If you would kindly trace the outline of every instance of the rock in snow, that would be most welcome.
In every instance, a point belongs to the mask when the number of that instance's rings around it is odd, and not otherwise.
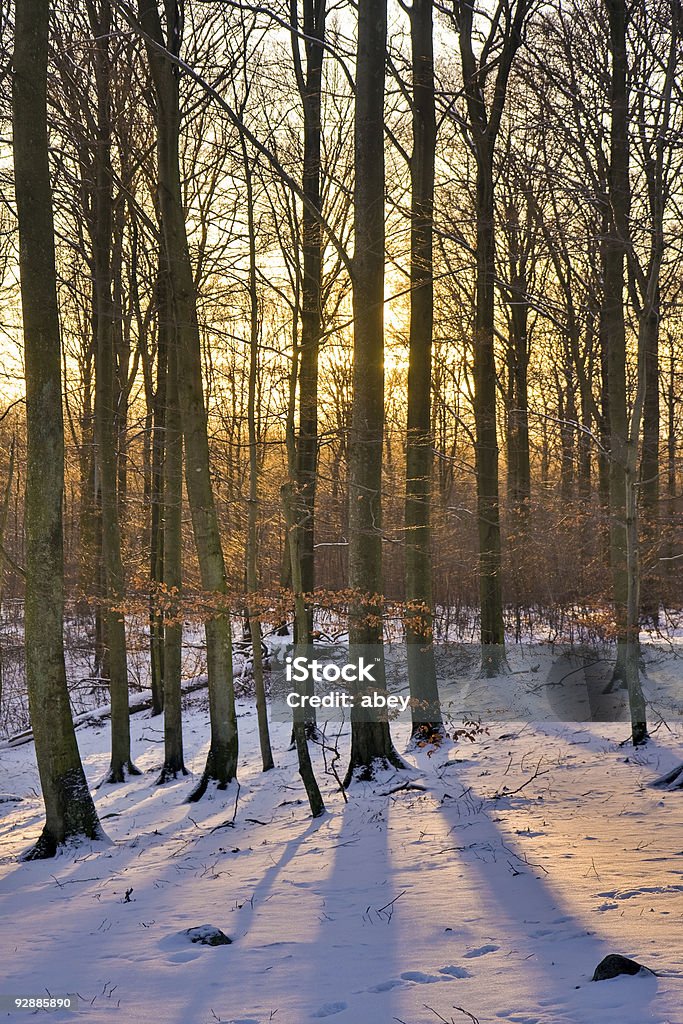
[[[621,955],[615,954],[610,954],[601,961],[596,968],[593,977],[592,981],[598,981],[611,979],[621,975],[635,975],[641,972],[649,974],[654,974],[651,970],[635,961]]]
[[[215,946],[231,944],[232,940],[217,927],[208,924],[187,929],[185,933],[192,942],[211,946]]]

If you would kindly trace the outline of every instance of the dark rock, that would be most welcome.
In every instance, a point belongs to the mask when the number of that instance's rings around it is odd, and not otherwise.
[[[211,946],[215,946],[231,944],[232,940],[219,929],[215,926],[209,925],[203,925],[187,929],[185,933],[192,942]]]
[[[596,968],[592,980],[598,981],[611,979],[621,975],[628,975],[633,976],[640,973],[653,974],[651,970],[635,961],[621,955],[615,954],[610,954],[601,961]]]

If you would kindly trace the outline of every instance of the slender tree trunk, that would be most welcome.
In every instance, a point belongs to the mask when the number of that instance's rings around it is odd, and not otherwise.
[[[521,42],[522,27],[530,6],[527,0],[517,0],[516,5],[500,3],[496,15],[506,19],[497,60],[482,65],[474,52],[474,0],[462,0],[457,6],[458,26],[464,86],[477,171],[476,176],[476,306],[474,332],[474,408],[476,439],[477,514],[479,541],[479,573],[481,614],[482,676],[493,676],[507,669],[504,641],[498,452],[496,421],[496,368],[494,343],[495,273],[494,172],[493,163],[495,143],[500,127],[511,66]],[[488,110],[486,94],[487,77],[495,66],[495,81]]]
[[[166,338],[167,352],[166,410],[164,419],[165,441],[165,454],[163,468],[163,579],[166,594],[171,603],[165,615],[162,637],[163,648],[164,764],[158,780],[159,785],[188,773],[184,763],[182,721],[182,634],[183,628],[181,599],[182,577],[182,483],[183,461],[182,434],[178,378],[178,344],[170,321]]]
[[[590,391],[590,381],[586,374],[582,373],[579,378],[581,414],[581,423],[582,429],[579,434],[578,447],[578,490],[579,496],[587,513],[591,498],[591,482],[592,478],[591,465],[591,454],[592,442],[591,433],[593,418],[592,412],[593,406],[592,395]]]
[[[79,602],[81,614],[86,614],[91,606],[91,600],[94,595],[93,578],[96,571],[96,561],[97,507],[95,489],[94,433],[92,370],[93,354],[90,337],[84,344],[82,371],[83,402],[81,417],[81,446],[79,458],[80,477],[79,482],[80,503],[79,510]]]
[[[112,190],[109,41],[111,30],[111,12],[108,0],[101,0],[99,10],[91,9],[90,18],[96,44],[95,71],[97,98],[97,151],[95,161],[95,211],[93,235],[97,321],[95,418],[96,450],[102,501],[101,507],[104,569],[106,582],[106,627],[111,707],[111,763],[105,782],[122,783],[128,773],[139,774],[131,759],[127,655],[124,616],[120,608],[125,589],[121,547],[117,484],[117,423],[115,399],[114,306],[112,295],[112,259],[113,201]]]
[[[64,575],[62,507],[64,484],[64,448],[59,321],[57,303],[54,232],[48,152],[47,115],[47,64],[49,0],[22,0],[16,7],[13,70],[13,151],[20,248],[20,267],[26,384],[27,464],[25,503],[26,560],[25,638],[27,687],[36,754],[47,818],[41,836],[27,858],[51,857],[65,842],[81,837],[104,838],[81,763],[70,711],[63,648]]]
[[[667,517],[670,523],[674,523],[677,509],[677,448],[678,444],[676,386],[678,361],[676,357],[674,335],[669,333],[668,374],[666,397],[666,416],[667,420],[666,445],[666,496],[665,507]],[[667,559],[665,566],[667,581],[669,586],[676,581],[678,574],[675,537],[670,530],[666,547]]]
[[[528,412],[528,375],[529,353],[528,326],[529,306],[525,268],[525,258],[520,245],[519,214],[513,203],[508,211],[510,298],[510,310],[509,373],[511,384],[511,406],[508,412],[508,495],[518,520],[517,526],[523,531],[527,524],[531,491]]]
[[[625,260],[628,242],[630,198],[628,138],[628,106],[626,78],[625,22],[626,14],[623,0],[606,0],[609,23],[612,63],[611,102],[611,149],[609,185],[610,217],[604,245],[604,312],[609,413],[610,460],[609,465],[610,560],[617,631],[618,652],[617,671],[623,683],[626,630],[628,576],[626,558],[626,452],[627,438],[626,345],[624,308]]]
[[[647,272],[641,277],[642,303],[639,318],[639,348],[644,354],[645,391],[643,413],[643,444],[640,469],[640,488],[647,552],[647,571],[643,581],[641,609],[644,618],[657,627],[659,623],[661,579],[659,563],[661,554],[660,525],[660,396],[659,336],[661,315],[661,272],[665,249],[664,223],[666,206],[672,186],[669,162],[670,139],[663,127],[670,124],[674,91],[680,67],[680,48],[683,13],[678,2],[671,0],[668,49],[665,75],[659,93],[659,122],[653,132],[644,118],[639,124],[641,140],[646,157],[644,161],[650,220],[650,248]]]
[[[287,527],[289,533],[292,571],[292,582],[295,598],[295,625],[298,637],[304,636],[308,612],[302,588],[300,553],[296,550],[300,535],[297,524],[295,502],[291,481],[283,486],[281,494]],[[293,710],[293,734],[299,766],[299,773],[307,793],[312,818],[320,817],[325,811],[325,805],[314,772],[306,737],[306,717],[303,709],[298,707]],[[295,656],[306,656],[308,647],[299,640],[295,646]],[[290,436],[290,461],[294,462],[293,436]]]
[[[95,458],[93,458],[93,475],[95,522],[95,557],[92,588],[95,598],[95,632],[93,673],[96,678],[108,681],[110,676],[107,636],[107,619],[105,607],[106,583],[103,556],[102,502],[99,475]]]
[[[645,369],[645,390],[643,416],[643,436],[640,469],[640,491],[643,523],[642,528],[648,556],[647,572],[643,579],[641,589],[641,610],[643,618],[653,626],[657,626],[659,622],[660,590],[659,557],[661,552],[657,537],[659,526],[660,465],[659,448],[660,433],[659,326],[660,290],[657,284],[655,302],[651,308],[647,303],[641,314],[639,328],[639,345],[644,348],[646,362]]]
[[[150,502],[150,576],[153,590],[150,602],[150,651],[152,706],[152,715],[162,713],[164,702],[164,621],[154,591],[164,580],[164,543],[166,530],[164,524],[164,452],[166,436],[169,337],[173,332],[173,314],[168,274],[163,255],[162,244],[157,279],[157,301],[158,311],[156,388],[152,400],[152,424]]]
[[[603,271],[603,293],[599,316],[600,396],[600,420],[598,425],[601,449],[598,459],[598,494],[602,514],[601,535],[603,559],[606,567],[611,564],[610,505],[610,459],[611,441],[610,437],[611,425],[610,402],[609,347],[606,290],[606,283],[604,279],[604,271],[607,263],[606,248],[606,240],[609,228],[608,214],[604,212],[601,228],[602,238],[601,255]],[[607,201],[604,208],[608,210]]]
[[[10,447],[7,477],[0,506],[0,625],[2,621],[4,593],[4,578],[6,559],[4,554],[5,548],[5,535],[14,477],[16,440],[13,435]],[[3,676],[2,650],[0,648],[0,712],[2,708]]]
[[[560,468],[560,492],[563,502],[572,502],[574,495],[574,472],[575,468],[574,449],[577,415],[573,390],[573,379],[571,363],[569,361],[564,370],[564,388],[561,379],[558,375],[558,405],[562,422],[560,429],[561,463]],[[567,352],[566,359],[571,359]]]
[[[629,432],[626,385],[625,264],[629,243],[629,218],[630,214],[628,76],[626,33],[627,16],[625,0],[605,0],[608,17],[611,64],[610,178],[609,183],[611,218],[605,244],[604,280],[610,420],[610,547],[618,648],[615,678],[623,681],[628,686],[634,744],[642,743],[647,737],[645,709],[638,672],[638,622],[639,586],[637,508],[635,471],[640,419],[635,420],[635,432]]]
[[[411,164],[411,298],[407,414],[405,540],[406,633],[409,683],[412,702],[412,734],[417,739],[429,739],[443,732],[433,645],[433,618],[431,524],[432,459],[431,406],[433,310],[433,219],[436,129],[434,87],[432,0],[415,0],[411,9],[411,31],[413,82],[413,150]]]
[[[302,211],[303,265],[300,359],[299,368],[299,427],[297,443],[297,474],[300,508],[298,517],[300,534],[299,543],[303,592],[311,595],[315,586],[314,540],[315,536],[315,502],[318,448],[318,368],[321,331],[321,291],[323,243],[320,224],[311,208],[304,206]],[[292,35],[295,68],[304,117],[303,191],[315,210],[321,209],[321,98],[326,9],[326,0],[303,0],[303,30],[305,37],[306,68],[304,73],[300,56],[300,41],[296,33]],[[313,626],[313,604],[307,603],[307,630],[306,643],[310,643]],[[298,27],[298,0],[290,0],[293,28]]]
[[[385,686],[382,646],[382,503],[381,496],[384,417],[384,327],[383,323],[385,234],[384,227],[384,72],[386,56],[387,0],[359,0],[356,84],[353,290],[354,341],[353,402],[349,458],[349,583],[353,594],[350,612],[350,643],[357,652],[371,650],[379,658],[375,677],[379,691]],[[352,732],[350,761],[345,781],[346,786],[355,778],[371,778],[376,768],[403,766],[391,740],[388,719],[379,717],[372,721],[358,706],[351,711]]]
[[[297,473],[297,450],[295,432],[295,414],[298,371],[297,349],[295,344],[290,372],[287,416],[285,432],[289,479],[280,489],[287,534],[286,550],[289,560],[290,581],[294,594],[294,627],[296,655],[305,657],[309,651],[300,638],[306,637],[308,617],[308,611],[302,587],[301,558],[298,546],[301,535],[297,515],[296,483]],[[324,803],[315,776],[306,738],[307,724],[304,709],[296,708],[293,712],[292,744],[296,748],[300,775],[308,796],[312,817],[319,817],[324,811]],[[304,686],[301,692],[307,692]]]
[[[495,676],[505,665],[504,629],[502,600],[500,519],[498,465],[499,455],[496,422],[496,373],[494,347],[494,319],[495,265],[493,149],[481,145],[477,157],[476,207],[477,223],[477,290],[474,349],[477,503],[479,547],[482,663],[482,675]]]
[[[259,467],[256,409],[259,360],[259,316],[257,282],[256,241],[252,168],[244,137],[242,137],[242,153],[246,182],[249,243],[249,287],[250,321],[248,396],[247,410],[249,455],[249,491],[246,561],[247,592],[253,599],[258,590],[258,529],[259,507],[258,487]],[[252,606],[247,609],[252,650],[252,665],[254,678],[260,748],[263,772],[271,770],[274,766],[270,740],[264,680],[261,628],[258,609]]]
[[[296,447],[296,500],[294,508],[299,536],[297,546],[300,553],[302,585],[307,611],[305,643],[313,643],[313,600],[306,598],[315,590],[315,528],[318,445],[318,374],[322,313],[321,297],[323,242],[320,222],[313,211],[321,211],[321,107],[326,11],[326,0],[303,0],[303,21],[305,68],[302,62],[299,32],[299,1],[290,0],[291,40],[295,74],[304,117],[302,190],[312,206],[304,205],[302,212],[302,284],[301,333],[298,368],[299,402],[299,426]],[[309,708],[305,713],[307,737],[316,736],[316,711]],[[307,694],[313,694],[312,680],[307,686]]]
[[[227,591],[226,573],[210,473],[206,410],[203,387],[201,347],[196,305],[196,291],[188,244],[182,197],[179,154],[180,124],[178,70],[157,47],[166,48],[156,0],[139,0],[139,15],[142,28],[155,44],[147,44],[147,53],[154,86],[157,106],[159,196],[179,350],[179,383],[182,426],[185,446],[185,478],[203,589],[213,599],[221,603]],[[190,796],[190,800],[200,800],[210,782],[216,782],[219,789],[225,789],[237,773],[238,741],[232,668],[232,649],[230,619],[226,609],[218,609],[205,623],[211,730],[211,743],[202,779]],[[180,46],[181,24],[178,10],[174,7],[168,28],[169,53],[177,55]]]

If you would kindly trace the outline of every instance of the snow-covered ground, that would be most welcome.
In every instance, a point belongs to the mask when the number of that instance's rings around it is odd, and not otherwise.
[[[316,750],[315,759],[329,813],[311,821],[285,724],[273,724],[276,769],[265,776],[258,771],[256,716],[249,701],[240,703],[241,785],[192,805],[183,802],[192,780],[155,787],[161,756],[161,722],[143,713],[132,717],[135,761],[145,774],[121,786],[98,789],[95,799],[111,843],[86,845],[50,861],[21,863],[15,858],[37,837],[43,819],[32,743],[0,751],[0,794],[22,797],[21,802],[0,802],[0,995],[80,994],[81,1010],[54,1012],[52,1020],[180,1023],[298,1024],[329,1017],[337,1024],[423,1024],[509,1021],[518,1024],[683,1024],[683,794],[652,789],[649,783],[683,756],[683,728],[662,726],[642,753],[623,745],[625,725],[495,724],[474,740],[407,755],[412,771],[351,788],[347,804]],[[187,695],[186,739],[188,768],[200,773],[209,736],[205,692]],[[77,733],[89,778],[94,785],[108,767],[108,723],[81,727]],[[589,980],[598,961],[612,951],[633,957],[659,973],[595,983]],[[191,944],[183,931],[206,923],[222,928],[233,944],[214,947]],[[393,730],[400,750],[408,738],[404,723]],[[348,736],[341,736],[341,765],[345,764]],[[6,1013],[13,1020],[28,1019],[24,1011]],[[416,788],[394,790],[408,779]]]

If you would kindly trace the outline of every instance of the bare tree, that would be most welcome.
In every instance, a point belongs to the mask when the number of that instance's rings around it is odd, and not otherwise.
[[[52,199],[48,155],[47,110],[47,59],[49,0],[21,0],[16,9],[13,67],[13,150],[20,247],[20,266],[26,383],[27,465],[25,504],[26,549],[26,591],[25,614],[26,667],[30,711],[46,817],[41,837],[27,856],[32,859],[53,856],[60,845],[80,837],[99,839],[104,837],[82,767],[71,716],[64,659],[63,636],[64,583],[62,509],[64,485],[64,442],[59,320],[58,316]]]
[[[410,12],[413,83],[412,96],[413,144],[411,164],[411,251],[409,364],[407,394],[405,545],[405,568],[407,613],[408,675],[413,708],[413,737],[430,739],[442,731],[433,642],[431,552],[432,425],[431,421],[432,345],[434,306],[433,263],[433,237],[436,124],[434,90],[433,19],[432,0],[414,0]]]
[[[179,362],[178,341],[167,265],[162,254],[158,286],[159,347],[165,354],[164,376],[162,393],[165,403],[163,418],[163,432],[162,491],[160,505],[160,534],[157,543],[162,546],[163,556],[162,560],[164,595],[169,604],[163,614],[161,636],[161,678],[163,685],[164,740],[164,762],[158,781],[159,785],[187,773],[184,762],[182,723],[182,565],[183,457],[182,428],[179,391]]]
[[[95,75],[97,106],[97,144],[94,163],[93,257],[96,336],[95,381],[95,421],[96,453],[101,499],[103,554],[106,584],[106,632],[111,702],[111,763],[105,781],[109,783],[123,782],[128,774],[140,774],[131,758],[127,656],[124,613],[121,608],[125,591],[121,541],[117,451],[118,447],[117,408],[115,402],[115,314],[112,287],[113,180],[111,154],[110,42],[112,27],[111,9],[108,0],[100,0],[99,5],[88,2],[88,15],[95,42]]]
[[[466,130],[476,163],[476,209],[477,231],[476,254],[476,311],[474,331],[474,405],[476,428],[476,462],[480,571],[482,670],[483,675],[495,675],[506,666],[502,601],[498,450],[496,416],[496,369],[494,344],[495,310],[495,239],[494,222],[495,204],[494,151],[501,123],[512,64],[522,41],[522,32],[533,0],[501,1],[490,13],[477,9],[474,0],[462,0],[454,4],[459,38],[467,113]],[[489,29],[484,34],[479,53],[474,53],[480,22],[489,20]]]
[[[379,690],[385,685],[382,652],[382,464],[384,421],[384,95],[387,20],[386,0],[360,0],[358,7],[358,31],[356,81],[353,289],[354,349],[352,422],[349,446],[349,583],[353,593],[350,614],[350,642],[357,651],[372,651],[378,659],[375,679]],[[345,781],[346,786],[355,778],[371,778],[377,766],[403,766],[392,742],[387,718],[365,714],[357,700],[351,714],[352,734],[350,760]]]
[[[190,257],[182,196],[179,154],[180,119],[178,66],[166,55],[179,56],[182,20],[179,5],[168,5],[165,38],[156,0],[139,0],[138,11],[155,92],[157,113],[159,198],[178,344],[179,390],[185,453],[185,478],[203,587],[208,596],[220,603],[227,591],[226,572],[210,472],[207,420],[202,373],[202,357],[196,305],[196,290]],[[227,608],[209,608],[205,625],[211,726],[211,742],[202,779],[190,796],[191,801],[201,799],[211,781],[224,789],[237,774],[238,741],[233,682],[231,628]]]

